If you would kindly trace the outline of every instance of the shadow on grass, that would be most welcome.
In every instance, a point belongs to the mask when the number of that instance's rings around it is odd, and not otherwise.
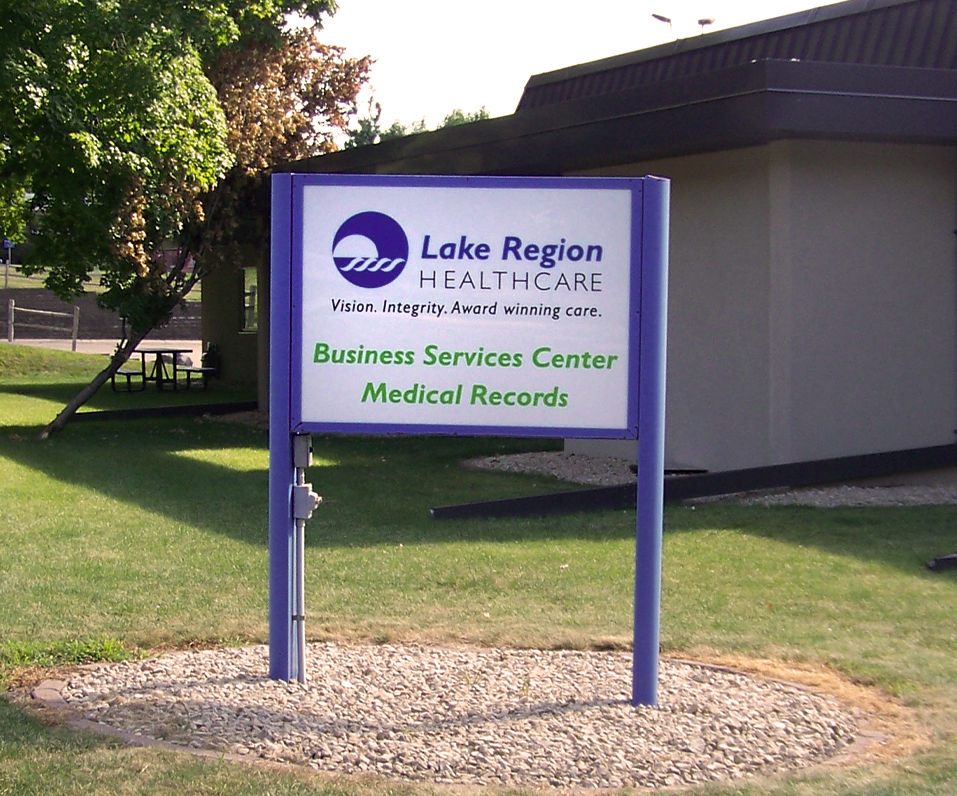
[[[144,390],[135,392],[113,391],[109,382],[99,389],[79,411],[83,413],[108,410],[140,410],[149,408],[208,403],[219,403],[255,400],[256,396],[253,391],[228,389],[212,384],[207,390],[191,389],[168,390],[161,392],[151,385]],[[0,394],[8,394],[50,401],[63,406],[76,395],[82,385],[72,382],[38,382],[32,380],[25,384],[7,383],[0,384]]]
[[[313,435],[316,463],[307,476],[324,501],[306,528],[309,547],[330,548],[419,543],[536,541],[568,538],[592,540],[630,539],[634,534],[634,512],[622,511],[524,519],[433,522],[429,507],[578,488],[549,478],[474,471],[461,467],[461,461],[474,456],[559,448],[556,440],[466,437]],[[0,453],[52,480],[80,486],[179,522],[256,545],[267,544],[267,435],[261,430],[197,418],[99,422],[76,425],[44,442],[36,441],[36,428],[5,427],[0,438]],[[957,507],[819,509],[798,507],[778,508],[708,505],[692,510],[682,506],[667,507],[665,534],[700,533],[720,528],[800,547],[815,547],[831,554],[875,561],[913,573],[921,571],[925,561],[957,550]],[[253,450],[238,468],[230,462],[230,450]]]
[[[25,761],[22,770],[43,760],[53,761],[62,756],[74,757],[96,749],[119,748],[123,745],[116,740],[91,733],[79,733],[60,727],[51,728],[22,708],[0,698],[0,747],[3,751],[7,773],[14,781],[4,783],[12,788],[9,793],[17,792],[15,778],[18,760]],[[23,771],[24,780],[35,781],[36,773]],[[29,787],[21,792],[29,792]]]
[[[924,570],[924,563],[940,555],[957,551],[957,506],[870,507],[848,507],[820,508],[799,506],[781,507],[721,505],[698,505],[692,512],[688,507],[676,506],[666,510],[665,533],[701,533],[716,529],[729,530],[802,548],[815,548],[832,555],[875,561],[911,574],[925,574],[929,577],[938,577]]]
[[[179,522],[253,544],[267,544],[267,435],[263,431],[202,418],[96,422],[78,424],[44,441],[37,440],[37,427],[5,427],[0,438],[0,454],[54,481],[82,487]],[[307,527],[307,543],[311,546],[335,547],[383,544],[399,537],[409,544],[456,541],[464,538],[510,540],[556,536],[557,528],[549,521],[433,523],[428,510],[434,504],[499,498],[561,488],[557,481],[468,470],[460,465],[462,459],[480,455],[557,448],[556,441],[459,437],[371,437],[313,436],[317,464],[307,476],[325,501]],[[618,534],[618,522],[602,528],[580,522],[564,525],[559,534]],[[241,466],[231,466],[230,451],[248,451]]]

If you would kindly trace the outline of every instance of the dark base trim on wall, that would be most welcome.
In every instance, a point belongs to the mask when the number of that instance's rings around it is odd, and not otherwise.
[[[666,476],[664,487],[664,502],[677,502],[690,499],[761,490],[805,487],[845,481],[888,476],[957,466],[957,444],[819,460],[702,474]],[[628,485],[594,488],[499,500],[435,507],[429,510],[435,520],[538,516],[578,512],[632,509],[636,506],[636,485]]]

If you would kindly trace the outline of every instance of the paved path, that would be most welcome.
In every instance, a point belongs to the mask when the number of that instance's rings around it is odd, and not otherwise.
[[[164,347],[187,348],[191,349],[191,357],[194,363],[199,363],[202,350],[202,340],[164,340],[148,338],[143,344],[144,347]],[[94,339],[90,340],[77,340],[77,352],[92,354],[111,354],[115,349],[118,341],[107,339]],[[71,339],[16,339],[13,344],[20,345],[70,351],[72,346]]]

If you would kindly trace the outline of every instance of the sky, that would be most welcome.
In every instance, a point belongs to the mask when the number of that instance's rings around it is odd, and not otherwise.
[[[484,107],[491,117],[512,114],[531,75],[701,34],[698,19],[715,19],[706,31],[722,29],[834,3],[821,0],[505,0],[500,5],[452,0],[338,0],[339,10],[325,25],[324,42],[345,47],[348,57],[372,56],[375,60],[371,77],[372,95],[382,107],[381,125],[386,128],[396,119],[407,125],[425,118],[428,127],[436,127],[454,108],[472,112]],[[360,98],[360,113],[367,116],[368,90]],[[670,18],[671,25],[652,18],[652,13]]]

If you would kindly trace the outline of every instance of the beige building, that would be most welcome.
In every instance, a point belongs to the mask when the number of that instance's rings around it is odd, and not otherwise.
[[[957,149],[931,145],[800,140],[783,140],[755,147],[592,170],[588,174],[659,174],[672,179],[671,273],[669,299],[666,461],[670,464],[716,471],[954,443],[957,406]]]
[[[957,462],[957,171],[957,5],[950,0],[855,0],[532,77],[514,115],[290,164],[290,172],[557,175],[662,175],[672,180],[666,441],[666,466],[714,472],[922,448]],[[265,400],[265,252],[250,255],[252,270],[217,273],[204,284],[204,338],[222,346],[224,379],[258,381]],[[259,330],[240,331],[248,316],[242,296],[258,278]],[[571,443],[570,448],[589,451],[595,443]]]

